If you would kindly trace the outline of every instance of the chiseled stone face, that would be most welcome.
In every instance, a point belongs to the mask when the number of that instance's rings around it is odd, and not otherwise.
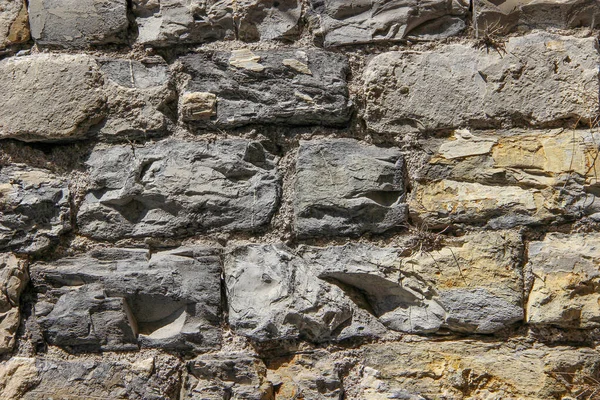
[[[33,253],[41,251],[56,243],[60,236],[71,229],[70,217],[71,213],[69,198],[70,194],[67,179],[57,176],[44,169],[32,168],[22,164],[15,164],[0,168],[0,249],[11,249],[18,252]]]
[[[508,38],[504,50],[496,51],[475,47],[471,44],[452,44],[421,52],[390,52],[374,57],[367,66],[365,74],[366,108],[365,118],[368,128],[379,133],[400,132],[408,130],[434,130],[467,127],[480,129],[517,126],[540,127],[559,126],[572,127],[577,120],[586,121],[593,119],[598,106],[598,69],[599,59],[596,40],[592,38],[580,38],[543,33]]]
[[[79,139],[85,137],[89,128],[102,120],[105,115],[105,96],[102,89],[103,81],[102,76],[93,58],[86,55],[62,55],[41,54],[29,56],[5,59],[0,62],[0,105],[0,138],[15,138],[26,141],[47,141]]]
[[[197,142],[172,139],[133,149],[125,145],[96,149],[87,161],[90,171],[91,185],[77,216],[80,233],[96,238],[112,240],[127,237],[183,237],[209,231],[252,231],[268,223],[278,204],[280,192],[280,181],[273,156],[264,150],[260,143],[241,139]]]
[[[570,234],[548,233],[544,240],[529,243],[527,271],[531,274],[532,284],[527,303],[527,323],[534,324],[552,325],[568,328],[591,328],[600,326],[600,292],[597,286],[597,282],[600,275],[600,235],[596,233],[576,234]]]
[[[31,35],[38,45],[71,48],[80,48],[92,45],[99,45],[115,43],[127,43],[129,24],[127,13],[127,0],[29,0],[29,10],[31,29]]]
[[[355,1],[333,0],[311,0],[312,9],[318,15],[320,32],[324,39],[324,46],[333,46],[395,41],[404,39],[410,35],[441,38],[458,34],[466,27],[465,20],[468,9],[468,3],[461,0],[445,1],[433,0],[425,2],[421,2],[410,0],[379,0],[371,1],[361,0]]]
[[[8,352],[12,350],[15,344],[15,336],[20,323],[20,296],[22,292],[29,280],[26,261],[18,258],[13,253],[4,253],[0,255],[0,354]]]
[[[179,118],[193,130],[199,128],[224,129],[253,124],[262,124],[343,126],[350,120],[351,108],[346,80],[349,65],[343,55],[317,50],[278,50],[256,51],[242,49],[229,52],[209,52],[184,56],[179,59],[183,65],[184,71],[190,75],[190,80],[183,86],[180,101],[183,113]],[[216,97],[216,111],[201,119],[190,116],[187,100],[195,93],[205,93],[205,99],[212,94]]]
[[[26,2],[23,0],[0,0],[0,55],[8,47],[12,45],[22,43],[28,41],[30,36],[28,17]]]
[[[42,329],[45,339],[51,344],[72,349],[88,351],[111,350],[136,350],[140,347],[201,351],[212,350],[220,345],[221,298],[220,287],[220,266],[219,249],[193,247],[155,253],[151,255],[146,250],[122,249],[106,249],[91,251],[89,255],[62,259],[49,263],[37,263],[31,266],[32,283],[39,296],[35,311],[35,317]]]
[[[300,237],[355,235],[367,232],[379,233],[401,229],[406,222],[407,207],[404,200],[406,192],[404,159],[399,149],[369,146],[352,139],[331,139],[333,140],[302,141],[299,148],[296,169],[294,209],[295,217],[295,229]]]

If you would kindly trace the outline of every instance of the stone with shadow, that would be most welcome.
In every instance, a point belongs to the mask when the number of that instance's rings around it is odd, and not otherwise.
[[[52,262],[35,264],[30,267],[34,289],[37,294],[34,317],[39,325],[47,342],[73,351],[136,350],[140,347],[170,349],[185,351],[203,351],[220,346],[221,297],[220,288],[220,258],[218,249],[198,247],[190,247],[150,254],[147,250],[125,249],[99,249],[82,256],[65,258]]]

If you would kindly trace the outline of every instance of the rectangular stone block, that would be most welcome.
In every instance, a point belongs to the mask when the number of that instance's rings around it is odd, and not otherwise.
[[[530,243],[529,248],[527,270],[531,277],[532,283],[527,304],[527,322],[531,324],[551,325],[567,328],[593,328],[600,327],[600,291],[597,283],[600,276],[600,235],[596,233],[570,234],[549,233],[543,240]]]
[[[287,50],[253,51],[243,49],[230,52],[201,53],[185,56],[180,59],[185,71],[190,75],[190,80],[183,88],[180,94],[180,108],[185,111],[180,115],[180,120],[193,130],[200,128],[231,128],[253,124],[309,125],[341,126],[349,122],[351,110],[346,79],[349,64],[343,55],[316,50]],[[215,95],[215,111],[211,105],[207,111],[205,118],[198,118],[186,111],[192,107],[190,101],[199,94],[206,96]]]
[[[77,216],[77,221],[80,233],[94,238],[114,241],[126,237],[182,237],[196,235],[201,232],[228,231],[253,231],[268,224],[279,203],[281,185],[274,156],[268,153],[259,142],[239,139],[197,142],[172,139],[140,147],[124,145],[104,148],[100,146],[91,154],[87,162],[91,183]]]
[[[74,351],[133,350],[144,347],[203,352],[220,347],[221,336],[220,249],[193,247],[150,254],[145,250],[123,249],[102,249],[91,251],[89,255],[66,258],[47,263],[37,263],[31,266],[32,282],[38,297],[35,307],[35,317],[42,330],[45,340],[50,344],[60,346]]]
[[[294,227],[299,237],[357,235],[368,232],[379,233],[401,229],[406,222],[407,208],[405,202],[406,189],[405,184],[405,168],[403,156],[398,149],[369,146],[352,139],[334,139],[330,140],[301,141],[298,151],[296,166],[294,209],[295,220]]]
[[[424,36],[428,38],[441,38],[456,35],[466,28],[465,20],[468,9],[468,2],[460,0],[445,1],[433,0],[422,2],[410,0],[341,1],[337,0],[311,0],[312,9],[318,17],[319,34],[323,36],[324,47],[346,45],[396,41],[404,39],[408,36]]]
[[[129,23],[127,15],[127,0],[29,0],[29,16],[31,27],[31,34],[37,45],[69,48],[84,48],[89,46],[119,43],[128,43],[128,37]]]
[[[369,129],[379,133],[397,133],[409,131],[432,131],[468,127],[476,129],[520,126],[529,127],[573,127],[577,122],[588,123],[595,117],[598,106],[598,73],[599,57],[596,38],[581,38],[542,33],[536,33],[523,36],[509,38],[504,47],[497,50],[480,48],[471,43],[446,45],[430,51],[417,52],[411,51],[384,53],[372,59],[364,73],[366,101],[365,119]]]

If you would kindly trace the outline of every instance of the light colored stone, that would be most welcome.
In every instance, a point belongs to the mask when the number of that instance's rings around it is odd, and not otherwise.
[[[261,57],[256,55],[251,51],[247,49],[243,49],[239,50],[232,50],[229,60],[230,65],[238,68],[243,69],[249,70],[255,72],[262,72],[265,68],[265,66],[259,63]]]
[[[31,29],[31,35],[38,45],[45,45],[72,48],[80,48],[92,45],[99,45],[113,43],[127,43],[129,23],[127,15],[127,0],[29,0],[29,10]]]
[[[439,149],[439,152],[441,156],[447,159],[452,159],[484,154],[489,154],[492,148],[496,143],[497,139],[485,137],[478,137],[473,135],[467,130],[457,130],[454,134],[454,140],[449,141],[442,144]]]
[[[14,254],[8,253],[0,254],[0,354],[11,351],[14,347],[16,338],[15,336],[20,323],[20,305],[19,300],[22,292],[29,280],[27,269],[27,263],[23,260],[17,258]]]
[[[597,282],[600,277],[600,235],[596,233],[578,234],[568,234],[551,233],[546,235],[544,241],[530,242],[529,247],[527,271],[531,274],[532,284],[527,303],[527,322],[531,324],[553,325],[568,328],[591,328],[600,326],[600,292],[597,287]]]
[[[507,39],[504,51],[490,51],[468,43],[440,46],[433,50],[420,52],[410,51],[384,53],[372,59],[365,71],[366,112],[365,119],[369,129],[381,133],[462,128],[488,128],[519,126],[535,127],[568,126],[593,119],[598,106],[598,70],[599,58],[595,39],[560,36],[541,32]]]
[[[213,93],[203,92],[193,92],[189,93],[185,93],[181,96],[180,103],[182,120],[187,121],[202,120],[209,119],[216,115],[216,97]]]
[[[445,1],[436,0],[424,2],[408,0],[395,0],[391,1],[379,0],[372,1],[362,0],[348,2],[333,0],[311,0],[312,8],[318,17],[319,34],[324,37],[324,46],[330,46],[395,41],[404,39],[409,35],[422,31],[427,34],[445,36],[455,35],[465,28],[464,18],[468,10],[468,3],[461,0]]]
[[[34,358],[14,357],[6,361],[0,363],[0,400],[7,400],[22,399],[24,394],[31,388],[35,386],[39,383],[38,369],[36,367]]]
[[[25,0],[0,0],[0,54],[8,47],[17,44],[23,43],[29,41],[30,35],[27,8]]]
[[[305,62],[300,61],[296,59],[283,59],[282,63],[287,66],[301,73],[309,75],[312,75],[312,73]]]
[[[103,79],[94,59],[85,55],[65,55],[39,54],[39,55],[11,58],[0,61],[0,103],[0,138],[14,138],[26,141],[48,141],[80,139],[85,137],[90,127],[100,122],[105,116],[105,95],[102,89]]]

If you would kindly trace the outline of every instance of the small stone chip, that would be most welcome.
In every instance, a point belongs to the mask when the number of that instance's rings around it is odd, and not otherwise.
[[[216,113],[216,95],[208,92],[190,92],[192,93],[187,93],[182,96],[181,107],[183,120],[188,121],[206,120],[217,114]]]
[[[239,50],[233,50],[229,59],[229,63],[235,67],[250,70],[256,72],[261,72],[266,68],[258,62],[262,58],[253,53],[248,49],[241,49]]]
[[[307,64],[303,63],[298,60],[294,59],[285,59],[283,60],[282,61],[283,65],[287,66],[297,71],[297,72],[309,75],[313,75]]]

